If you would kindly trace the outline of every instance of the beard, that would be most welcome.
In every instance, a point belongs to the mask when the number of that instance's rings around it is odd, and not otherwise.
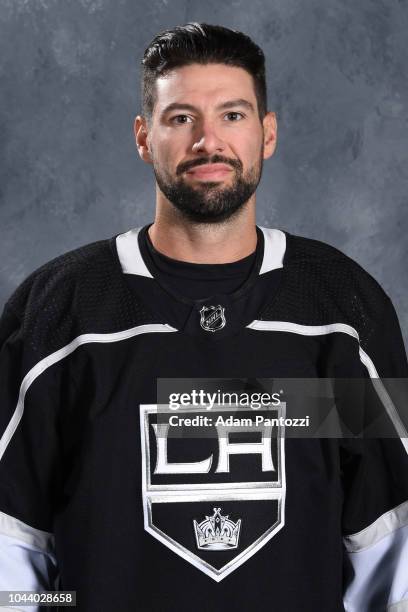
[[[244,174],[241,161],[236,159],[230,159],[217,155],[206,158],[202,158],[181,164],[177,168],[176,179],[164,171],[155,163],[153,155],[153,168],[158,186],[164,195],[183,216],[191,222],[198,223],[216,223],[224,221],[239,213],[255,191],[261,179],[263,164],[263,147],[257,163]],[[182,175],[186,171],[194,167],[210,163],[224,163],[233,167],[235,171],[232,184],[226,188],[219,182],[204,182],[193,187],[186,182]]]

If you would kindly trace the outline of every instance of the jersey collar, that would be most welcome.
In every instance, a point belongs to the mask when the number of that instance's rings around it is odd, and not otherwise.
[[[123,234],[119,234],[116,238],[116,248],[123,273],[146,277],[149,278],[154,278],[148,266],[148,261],[146,258],[146,254],[142,254],[142,249],[139,238],[140,231],[146,231],[150,224],[146,226],[138,228],[134,228]],[[260,265],[257,272],[258,276],[264,274],[272,270],[282,268],[286,249],[286,234],[281,230],[257,226],[257,229],[261,231],[263,239],[263,245],[262,254],[260,257]]]
[[[255,262],[246,281],[233,293],[211,295],[204,299],[193,299],[175,292],[173,287],[169,286],[164,278],[158,277],[146,241],[146,233],[150,224],[140,228],[136,228],[115,237],[112,244],[116,246],[119,263],[129,285],[153,313],[176,329],[211,343],[242,331],[257,315],[265,301],[275,295],[281,282],[286,252],[286,234],[280,230],[256,227],[257,241]],[[204,330],[200,316],[215,308],[222,309],[226,324],[214,333]]]

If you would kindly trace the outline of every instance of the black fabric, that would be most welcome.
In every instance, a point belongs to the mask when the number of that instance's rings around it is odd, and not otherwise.
[[[143,231],[142,238],[148,248],[154,270],[154,276],[172,289],[173,293],[192,299],[205,299],[218,294],[229,294],[240,288],[248,277],[255,262],[256,250],[246,257],[231,263],[213,264],[198,264],[181,261],[168,257],[155,249],[150,239],[148,231]],[[257,250],[261,247],[258,239]]]
[[[317,325],[340,322],[348,324],[355,328],[359,335],[360,343],[363,348],[367,345],[376,327],[380,325],[383,309],[387,300],[384,292],[375,279],[351,259],[332,246],[316,240],[287,234],[287,248],[285,257],[284,278],[279,299],[273,300],[262,310],[260,318],[295,321],[300,324]]]
[[[180,279],[182,292],[178,292],[173,284],[174,278],[160,273],[156,276],[156,267],[151,257],[146,238],[148,226],[144,226],[138,234],[138,244],[145,263],[154,280],[132,274],[126,274],[124,281],[134,294],[137,300],[143,302],[148,309],[155,313],[160,320],[187,334],[195,336],[202,342],[212,344],[222,342],[226,337],[237,334],[256,317],[262,306],[269,302],[276,293],[281,283],[282,275],[282,269],[271,270],[268,274],[259,275],[263,259],[264,247],[264,240],[262,231],[257,227],[257,248],[253,255],[254,259],[251,269],[246,274],[246,280],[240,281],[239,286],[232,291],[226,292],[223,285],[218,288],[221,293],[213,293],[203,298],[192,298],[185,295],[182,289],[186,283],[185,279]],[[224,309],[226,325],[216,333],[211,334],[203,330],[201,326],[201,312],[202,307],[220,306]]]
[[[223,478],[217,467],[220,451],[215,439],[187,440],[177,448],[168,440],[174,462],[202,461],[211,456],[211,466],[201,476],[214,498],[187,502],[156,502],[151,516],[195,554],[211,562],[217,553],[197,550],[194,539],[193,520],[202,520],[218,506],[242,523],[243,540],[246,544],[284,511],[284,524],[262,547],[218,583],[145,528],[150,516],[144,507],[143,480],[149,456],[143,446],[142,408],[157,404],[157,380],[163,378],[224,378],[243,379],[248,388],[262,387],[262,379],[310,378],[336,376],[369,377],[358,351],[363,347],[383,376],[406,376],[407,366],[399,325],[392,304],[377,282],[348,257],[328,245],[286,233],[287,247],[282,268],[260,275],[264,244],[258,227],[259,245],[234,289],[203,298],[178,296],[181,286],[167,287],[166,280],[122,273],[114,238],[89,245],[57,258],[32,274],[9,299],[0,322],[1,436],[5,433],[16,410],[23,379],[35,367],[36,379],[27,387],[22,415],[0,461],[0,510],[32,527],[54,533],[62,589],[77,591],[77,610],[87,612],[114,610],[152,612],[208,612],[260,610],[271,607],[278,612],[338,612],[344,610],[342,599],[345,576],[342,536],[367,528],[382,514],[408,499],[407,456],[400,440],[341,442],[334,439],[286,439],[283,464],[286,476],[285,505],[281,491],[280,503],[241,499],[253,481],[262,481],[257,457],[232,459],[225,482],[242,484],[234,499],[218,499],[217,485]],[[226,326],[213,334],[200,327],[200,308],[216,304],[225,306]],[[290,325],[323,326],[336,323],[348,325],[358,333],[360,340],[346,333],[295,333]],[[288,330],[260,331],[247,326],[254,320],[287,322]],[[229,550],[213,562],[217,568],[236,553]],[[181,475],[184,493],[194,479]],[[395,550],[386,554],[396,563]],[[149,444],[156,441],[150,427]]]
[[[25,372],[42,358],[66,345],[73,339],[84,333],[106,333],[125,329],[146,323],[161,322],[152,310],[147,308],[141,299],[137,299],[124,280],[113,239],[98,241],[61,255],[33,272],[16,290],[5,305],[5,311],[10,311],[20,320],[26,351]]]

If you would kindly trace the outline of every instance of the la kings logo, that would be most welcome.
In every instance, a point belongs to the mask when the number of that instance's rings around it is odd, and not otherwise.
[[[155,405],[141,405],[142,479],[145,530],[178,555],[216,581],[221,581],[264,547],[284,525],[285,490],[284,437],[278,426],[254,425],[254,414],[265,413],[262,409],[257,411],[240,408],[218,407],[210,413],[203,407],[177,410],[177,418],[166,407]],[[284,404],[267,408],[267,416],[277,418],[284,416]],[[236,425],[238,415],[240,426]]]

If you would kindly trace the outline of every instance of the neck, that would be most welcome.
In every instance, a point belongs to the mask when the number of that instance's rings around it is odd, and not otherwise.
[[[254,252],[256,248],[257,240],[255,217],[255,194],[246,204],[237,215],[221,223],[193,223],[185,218],[168,202],[157,202],[155,219],[149,230],[149,237],[156,250],[171,258],[192,263],[228,263],[240,260]]]

